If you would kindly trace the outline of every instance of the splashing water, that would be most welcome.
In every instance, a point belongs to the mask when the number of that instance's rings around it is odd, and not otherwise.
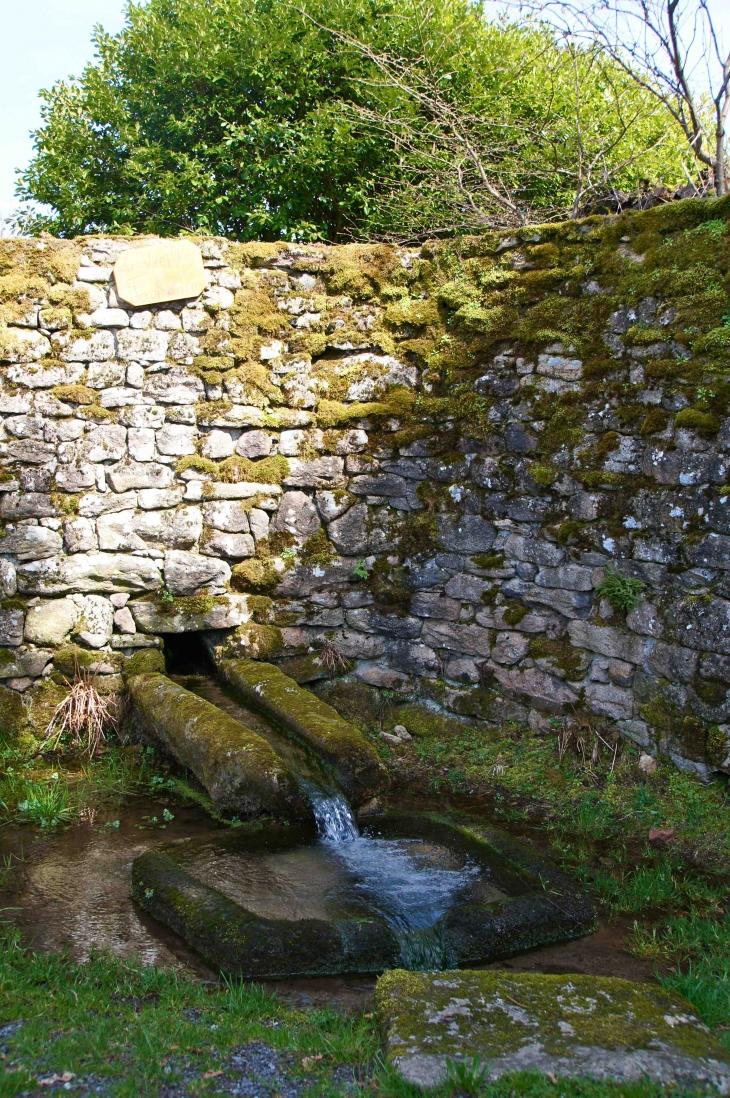
[[[310,786],[306,791],[311,803],[319,836],[322,841],[338,844],[358,840],[359,836],[357,825],[348,802],[342,794],[328,794],[323,791]]]
[[[398,940],[403,964],[413,971],[443,967],[450,962],[441,928],[437,924],[456,900],[457,895],[479,871],[471,864],[457,870],[419,864],[412,841],[376,839],[360,835],[350,807],[342,794],[331,794],[312,789],[309,793],[320,839],[344,862],[354,880],[352,890],[358,897],[366,899],[371,907],[389,924]]]

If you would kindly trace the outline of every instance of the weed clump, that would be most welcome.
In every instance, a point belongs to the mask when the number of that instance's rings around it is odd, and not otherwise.
[[[614,566],[610,565],[606,569],[604,578],[595,589],[596,595],[600,598],[606,598],[614,608],[624,613],[630,612],[638,605],[646,585],[637,578],[622,576]]]

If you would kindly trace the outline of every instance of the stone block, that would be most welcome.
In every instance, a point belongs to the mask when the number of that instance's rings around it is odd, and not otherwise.
[[[697,601],[683,600],[674,607],[672,624],[677,638],[681,640],[683,646],[722,654],[730,655],[730,601],[718,598],[712,598],[708,601]]]
[[[632,631],[648,637],[659,638],[664,634],[665,626],[658,608],[648,600],[642,600],[635,609],[628,612],[626,616],[626,624]]]
[[[694,544],[687,544],[683,550],[689,563],[699,567],[726,570],[730,569],[730,536],[721,535],[712,533],[705,537],[700,541]]]
[[[62,548],[62,538],[57,532],[42,526],[30,526],[22,525],[6,535],[0,544],[2,552],[21,561],[38,560],[58,554]]]
[[[581,591],[585,592],[593,590],[592,569],[575,564],[565,564],[555,567],[545,567],[540,569],[535,578],[535,583],[540,587],[559,588],[571,591]]]
[[[296,458],[289,458],[289,472],[283,482],[284,486],[290,488],[297,487],[330,488],[343,488],[347,482],[344,473],[344,462],[342,457],[332,456],[325,456],[307,461],[303,461]]]
[[[589,682],[585,689],[585,701],[589,708],[594,712],[611,720],[629,720],[633,714],[633,691],[611,684]]]
[[[0,559],[0,593],[6,597],[11,597],[15,595],[17,590],[17,577],[15,565],[11,562],[4,559]]]
[[[136,600],[128,604],[138,630],[143,633],[160,634],[236,628],[249,620],[246,595],[196,595],[178,597],[171,603],[162,604],[157,600]]]
[[[156,563],[148,558],[116,553],[90,552],[64,557],[60,556],[23,564],[18,569],[18,589],[22,594],[59,595],[73,592],[84,593],[96,592],[111,593],[117,591],[148,591],[158,589],[161,585],[160,570]]]
[[[633,636],[613,627],[593,625],[583,621],[571,621],[568,625],[568,634],[573,645],[612,658],[622,659],[634,664],[642,664],[646,643],[641,638]]]
[[[440,674],[442,670],[442,664],[436,652],[429,646],[419,641],[398,640],[391,643],[388,647],[386,657],[389,666],[406,675],[418,675],[433,678]]]
[[[96,483],[96,466],[87,463],[79,465],[73,464],[59,466],[56,471],[55,477],[56,487],[62,491],[77,492],[94,487]]]
[[[25,614],[22,609],[9,607],[0,607],[0,646],[16,647],[23,643]]]
[[[46,366],[42,363],[10,366],[7,371],[8,380],[16,385],[32,389],[48,389],[61,385],[75,384],[83,380],[85,372],[84,364],[78,362],[68,363],[54,363]]]
[[[489,630],[477,625],[461,624],[431,620],[425,620],[421,636],[423,643],[434,649],[443,648],[466,655],[488,657],[491,649]]]
[[[235,449],[236,453],[251,460],[270,455],[272,443],[270,437],[264,430],[251,430],[242,433],[237,442]]]
[[[198,436],[197,428],[178,424],[168,424],[156,432],[156,442],[159,453],[168,456],[185,456],[194,454],[196,450],[196,443]]]
[[[105,513],[128,510],[134,510],[137,504],[137,492],[128,492],[118,495],[112,492],[103,493],[89,493],[82,496],[78,504],[79,514],[84,517],[97,517]]]
[[[214,429],[203,436],[201,451],[203,456],[212,460],[218,460],[226,458],[230,456],[234,453],[235,444],[230,432],[216,429]]]
[[[179,508],[145,512],[135,516],[132,525],[135,534],[143,540],[143,544],[157,548],[186,549],[192,548],[201,536],[203,525],[202,511],[196,506],[184,506]]]
[[[444,589],[445,593],[449,598],[483,605],[482,595],[491,589],[492,585],[490,581],[463,572],[455,574],[447,583]]]
[[[479,1062],[486,1087],[507,1073],[532,1070],[581,1088],[577,1080],[590,1080],[593,1084],[612,1083],[617,1089],[638,1087],[645,1081],[709,1093],[730,1094],[730,1054],[701,1022],[686,999],[653,983],[636,983],[613,977],[481,971],[411,972],[393,970],[380,977],[376,986],[376,1007],[379,1026],[385,1040],[387,1063],[410,1085],[430,1089],[440,1087],[447,1081],[449,1063],[469,1065]]]
[[[130,328],[119,332],[117,339],[117,352],[118,358],[124,361],[133,361],[151,363],[165,361],[170,338],[168,333],[156,330],[135,330]]]
[[[229,533],[215,530],[201,542],[200,553],[212,557],[220,556],[231,559],[238,560],[254,556],[255,550],[255,541],[250,533]]]
[[[61,361],[72,363],[85,363],[93,361],[105,361],[114,358],[115,353],[114,336],[111,331],[95,331],[90,337],[72,338],[65,332],[54,334],[53,343],[60,355]]]
[[[88,387],[99,390],[123,385],[125,380],[125,365],[115,360],[109,361],[99,361],[90,363],[86,373],[85,383]]]
[[[529,640],[519,632],[502,632],[497,634],[494,647],[491,652],[491,658],[500,665],[511,666],[520,662],[529,652]]]
[[[167,373],[155,373],[147,376],[143,392],[157,403],[165,405],[192,405],[205,396],[205,388],[202,381],[196,377],[187,375],[177,367]],[[161,337],[164,333],[155,333]]]
[[[172,550],[165,553],[164,574],[165,586],[175,594],[180,596],[193,595],[201,593],[219,594],[223,592],[230,581],[231,569],[227,563],[193,553],[179,550]]]
[[[205,524],[216,530],[234,533],[248,533],[250,529],[249,517],[246,509],[242,503],[233,500],[229,501],[213,501],[203,505],[203,512]]]
[[[668,644],[658,641],[648,651],[646,659],[646,668],[653,674],[667,679],[672,682],[678,681],[690,683],[696,674],[699,655],[696,650]]]
[[[411,612],[415,615],[420,617],[433,618],[448,621],[458,621],[461,603],[455,599],[443,597],[437,594],[424,591],[419,591],[413,594],[411,602]]]
[[[83,644],[95,649],[101,648],[108,643],[113,631],[114,617],[114,608],[109,600],[99,595],[87,595],[84,600],[80,619],[76,628],[77,638]]]
[[[439,538],[442,548],[447,552],[466,554],[481,553],[486,552],[492,547],[496,534],[494,526],[480,516],[467,514],[458,518],[448,515],[442,515],[438,517],[439,531]]]
[[[529,603],[533,602],[549,606],[566,617],[573,619],[584,619],[588,617],[592,604],[592,597],[587,593],[583,592],[567,591],[557,588],[540,587],[536,584],[516,579],[512,579],[503,584],[502,591],[507,597],[522,599]]]
[[[22,494],[15,492],[4,493],[0,504],[0,517],[7,520],[13,520],[27,518],[51,517],[56,515],[56,508],[49,494],[42,492],[26,492]]]
[[[365,608],[347,610],[346,615],[347,624],[352,628],[360,631],[382,634],[389,637],[402,639],[415,638],[421,633],[422,621],[418,618],[409,615],[399,616],[394,614],[386,615],[371,607]]]
[[[78,457],[80,462],[101,463],[107,461],[119,461],[126,453],[126,443],[127,429],[119,425],[102,425],[92,429],[78,446]]]
[[[544,711],[561,713],[565,707],[576,705],[579,700],[578,695],[563,681],[552,676],[540,668],[527,668],[521,670],[515,667],[510,668],[490,664],[495,678],[503,690],[511,694],[515,694],[526,699],[536,708]]]
[[[294,535],[297,539],[305,540],[318,530],[321,525],[315,502],[311,497],[300,491],[294,490],[284,492],[276,515],[271,524],[272,531],[284,531]],[[334,524],[330,524],[330,537],[332,537],[331,531]]]
[[[125,460],[106,472],[107,479],[115,493],[126,493],[134,489],[165,489],[171,486],[173,479],[172,470],[167,466],[154,461],[140,462]]]
[[[0,341],[0,362],[22,364],[36,362],[51,351],[51,345],[48,339],[38,331],[17,328],[9,329],[4,327]],[[22,371],[14,370],[11,380],[16,380],[17,385],[25,383],[16,379],[23,375]]]

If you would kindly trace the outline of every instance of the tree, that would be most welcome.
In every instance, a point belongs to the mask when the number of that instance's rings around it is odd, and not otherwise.
[[[573,40],[598,45],[643,90],[654,96],[684,135],[692,163],[684,169],[691,181],[698,171],[706,183],[701,188],[722,196],[728,192],[728,156],[726,127],[730,108],[730,44],[723,47],[706,0],[580,0],[579,4],[571,0],[520,0],[519,7],[530,11]]]
[[[217,233],[239,239],[336,240],[344,235],[420,235],[495,224],[518,224],[577,211],[585,197],[613,179],[630,188],[643,178],[674,183],[682,168],[677,133],[655,98],[594,46],[560,42],[546,27],[489,21],[469,0],[301,0],[302,8],[284,0],[150,0],[144,5],[129,4],[125,28],[115,37],[96,29],[97,60],[75,81],[61,82],[46,92],[33,160],[19,178],[18,194],[27,204],[19,224],[28,233],[44,229],[63,236],[89,232]]]
[[[398,158],[373,178],[370,226],[414,236],[443,231],[514,225],[578,215],[590,197],[603,196],[615,188],[636,189],[646,180],[675,184],[681,177],[681,133],[659,103],[596,45],[557,40],[551,28],[535,23],[485,22],[475,10],[465,12],[459,21],[448,25],[436,18],[429,0],[416,0],[412,8],[420,30],[417,53],[409,55],[380,50],[340,30],[331,33],[372,65],[360,79],[369,86],[370,102],[354,100],[343,107],[347,115],[394,148]]]

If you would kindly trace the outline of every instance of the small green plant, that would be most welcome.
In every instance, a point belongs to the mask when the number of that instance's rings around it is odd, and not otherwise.
[[[297,552],[296,548],[290,546],[282,549],[280,553],[281,558],[286,561],[295,561],[297,557]]]
[[[447,1061],[447,1071],[446,1082],[449,1090],[469,1095],[477,1095],[485,1082],[486,1066],[478,1055],[469,1060],[459,1061]]]
[[[360,560],[359,559],[353,570],[352,574],[359,579],[366,580],[369,574],[367,567],[364,561]]]
[[[606,598],[615,609],[627,613],[636,608],[646,587],[642,580],[635,578],[622,576],[612,564],[606,567],[604,578],[595,590],[599,598]]]
[[[45,830],[50,830],[71,820],[75,814],[73,810],[67,803],[68,793],[65,787],[54,782],[46,785],[34,784],[26,799],[17,804],[17,808],[21,820],[38,826]]]
[[[167,587],[163,587],[160,592],[160,602],[166,606],[170,606],[174,601],[175,597],[173,592]]]

